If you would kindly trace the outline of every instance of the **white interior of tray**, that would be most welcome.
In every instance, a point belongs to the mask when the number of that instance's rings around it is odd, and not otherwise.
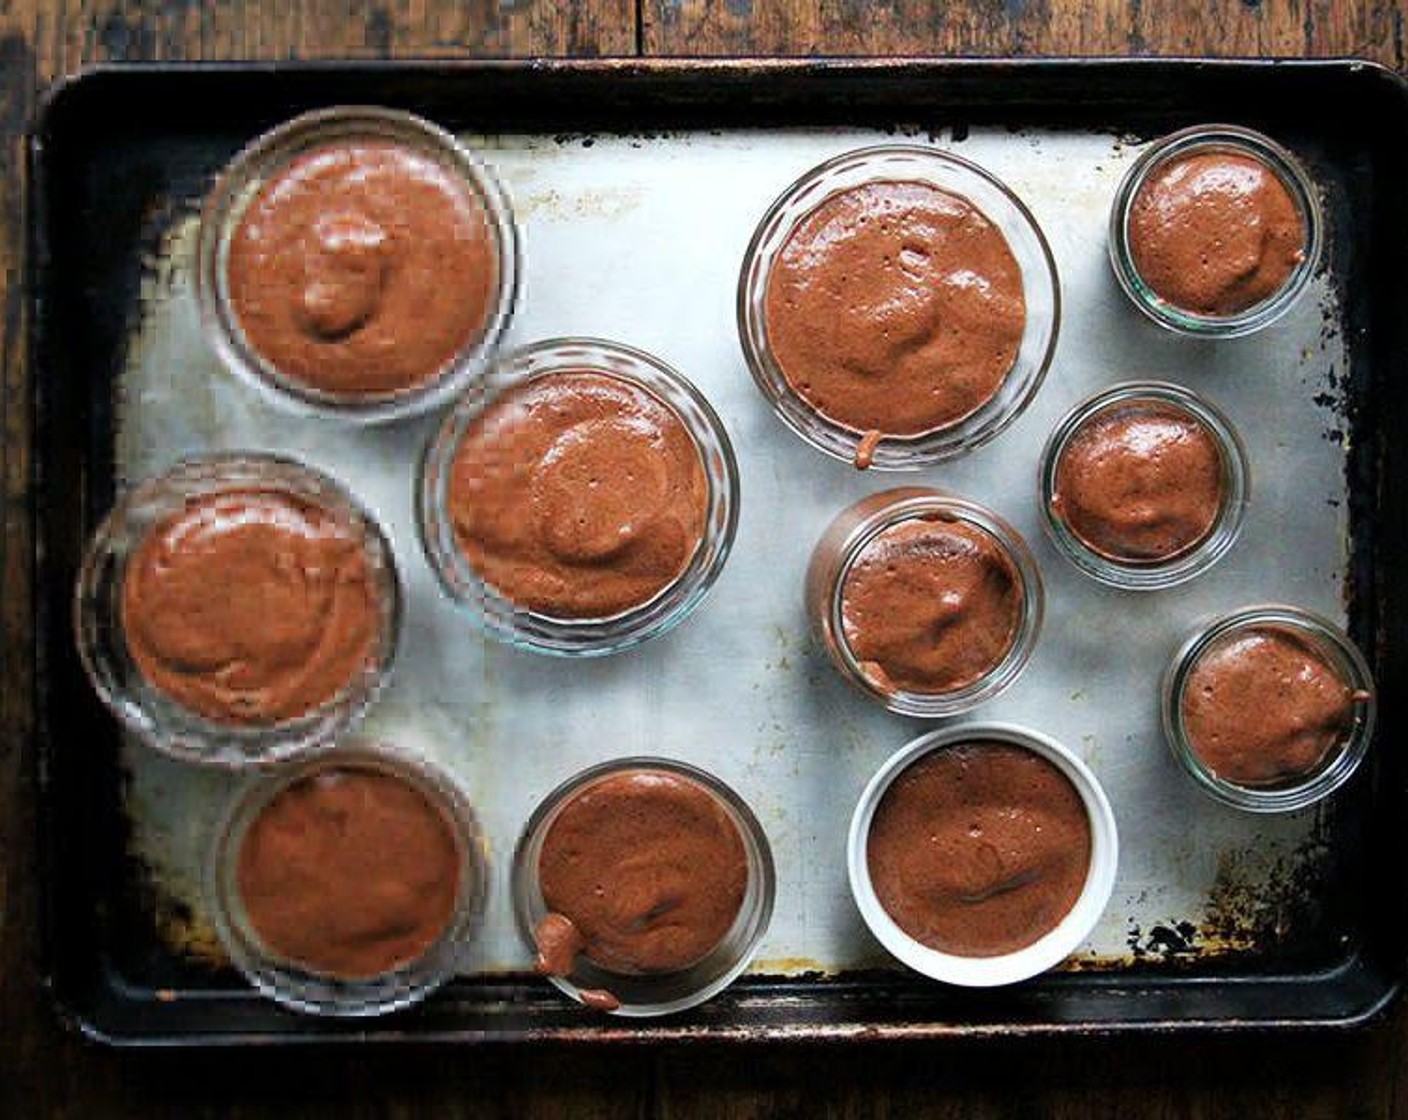
[[[843,969],[884,960],[852,905],[844,872],[844,836],[855,798],[881,760],[928,725],[888,715],[842,684],[812,644],[801,606],[801,578],[812,544],[833,513],[863,494],[909,479],[935,484],[989,504],[1024,533],[1042,565],[1049,599],[1045,632],[1027,672],[1008,693],[964,718],[1022,722],[1059,737],[1094,768],[1113,802],[1123,845],[1113,901],[1079,956],[1123,959],[1154,926],[1201,922],[1218,890],[1268,888],[1313,834],[1314,816],[1251,817],[1217,805],[1194,788],[1169,757],[1157,724],[1158,679],[1175,646],[1199,618],[1253,601],[1287,600],[1341,619],[1348,546],[1344,459],[1334,407],[1345,358],[1331,284],[1322,275],[1288,317],[1263,333],[1229,343],[1178,339],[1147,322],[1124,300],[1109,271],[1104,234],[1110,198],[1138,148],[1104,135],[977,130],[955,145],[947,135],[912,140],[952,148],[1002,177],[1031,206],[1057,257],[1065,305],[1055,364],[1030,409],[998,440],[966,458],[914,475],[861,474],[802,445],[773,416],[749,379],[738,342],[733,308],[739,264],[755,223],[782,188],[824,157],[896,137],[867,129],[569,139],[501,137],[482,142],[515,201],[526,249],[522,296],[509,344],[572,333],[619,339],[655,352],[694,380],[719,410],[739,453],[743,511],[734,554],[711,596],[683,627],[637,651],[594,663],[542,659],[485,642],[438,590],[422,554],[411,517],[415,462],[433,421],[366,431],[294,419],[271,409],[222,370],[200,334],[190,279],[195,219],[178,222],[153,263],[119,401],[118,472],[127,482],[161,471],[183,455],[224,448],[264,448],[298,456],[342,479],[377,513],[391,534],[407,585],[408,605],[400,666],[366,730],[435,756],[462,779],[492,840],[495,875],[487,925],[467,970],[523,969],[531,958],[514,931],[507,891],[509,857],[521,826],[541,796],[586,765],[625,754],[667,754],[711,769],[749,800],[771,838],[778,874],[777,907],[754,969],[769,973]],[[1036,497],[1037,456],[1048,432],[1069,406],[1098,388],[1133,377],[1177,380],[1203,391],[1239,425],[1252,461],[1252,503],[1241,541],[1220,565],[1185,588],[1141,595],[1104,589],[1077,573],[1042,536]],[[128,744],[133,842],[165,890],[200,914],[200,867],[234,778],[182,766]]]

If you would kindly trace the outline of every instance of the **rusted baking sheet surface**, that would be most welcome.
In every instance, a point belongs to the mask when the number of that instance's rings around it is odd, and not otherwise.
[[[498,869],[486,929],[460,981],[419,1011],[346,1034],[391,1038],[878,1036],[1356,1021],[1396,988],[1398,969],[1376,955],[1402,925],[1358,901],[1367,863],[1402,882],[1401,841],[1384,842],[1395,807],[1388,752],[1328,810],[1277,818],[1239,814],[1210,802],[1178,773],[1157,729],[1157,679],[1177,642],[1201,617],[1252,601],[1287,600],[1343,620],[1390,673],[1398,631],[1396,574],[1382,561],[1402,528],[1379,515],[1392,474],[1397,321],[1380,306],[1405,280],[1374,246],[1402,225],[1401,159],[1354,126],[1317,117],[1324,88],[1403,114],[1400,87],[1381,73],[1346,67],[996,64],[345,67],[97,74],[58,96],[38,130],[39,439],[45,600],[59,612],[78,548],[115,489],[197,451],[250,446],[295,454],[347,481],[388,526],[410,593],[401,664],[367,729],[433,755],[460,776],[486,823]],[[753,226],[774,196],[811,165],[849,148],[896,140],[950,149],[991,169],[1028,203],[1052,243],[1063,286],[1063,324],[1054,367],[1029,411],[991,446],[917,477],[990,504],[1035,547],[1049,593],[1045,635],[1023,680],[970,717],[1024,722],[1061,738],[1095,768],[1114,804],[1122,836],[1121,871],[1106,917],[1061,973],[1002,994],[947,991],[893,967],[863,928],[846,889],[842,841],[854,798],[876,766],[924,726],[877,711],[843,686],[809,641],[799,584],[811,544],[835,510],[897,477],[859,474],[804,447],[773,418],[745,372],[733,320],[737,271]],[[302,106],[337,101],[392,103],[439,119],[486,153],[510,189],[525,239],[524,295],[508,343],[573,333],[621,339],[657,353],[696,381],[722,415],[740,456],[744,510],[735,552],[711,597],[685,626],[639,652],[586,665],[545,660],[486,644],[438,593],[414,535],[410,487],[427,422],[362,432],[297,421],[272,410],[224,374],[199,332],[189,270],[198,205],[211,176],[244,140]],[[509,912],[506,871],[516,834],[539,797],[586,764],[630,753],[665,753],[712,769],[749,799],[771,837],[780,880],[774,919],[751,975],[728,995],[681,1019],[626,1027],[573,1009],[531,976]],[[76,677],[61,619],[43,633],[52,965],[61,1000],[96,1034],[132,1042],[326,1038],[343,1030],[290,1017],[245,994],[213,946],[198,889],[203,858],[232,782],[123,744]],[[1309,164],[1329,217],[1330,263],[1287,319],[1253,338],[1213,344],[1174,338],[1140,319],[1116,288],[1105,257],[1104,226],[1116,182],[1150,137],[1198,118],[1235,78],[1246,123],[1270,130]],[[1035,495],[1036,461],[1046,434],[1069,406],[1098,388],[1129,378],[1173,379],[1207,393],[1237,423],[1253,461],[1252,506],[1241,541],[1223,564],[1185,588],[1143,596],[1102,589],[1078,574],[1042,538]],[[161,97],[225,105],[216,119],[143,112]],[[1388,687],[1381,741],[1397,723]],[[62,330],[86,317],[92,338]],[[76,777],[79,753],[100,760]]]

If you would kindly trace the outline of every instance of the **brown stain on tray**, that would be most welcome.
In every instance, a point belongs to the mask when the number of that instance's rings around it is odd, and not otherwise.
[[[156,911],[153,915],[158,936],[171,952],[192,962],[219,968],[229,966],[229,959],[222,948],[212,927],[202,918],[163,893],[155,899]]]
[[[1169,918],[1151,923],[1130,921],[1126,934],[1127,954],[1112,956],[1076,956],[1063,963],[1062,972],[1110,972],[1135,967],[1186,971],[1213,962],[1232,964],[1253,959],[1262,962],[1296,954],[1321,930],[1328,879],[1333,873],[1329,832],[1323,819],[1319,817],[1309,837],[1284,855],[1271,855],[1255,847],[1221,853],[1202,915]]]
[[[820,962],[806,957],[777,957],[757,960],[749,967],[749,972],[764,975],[795,976],[803,974],[825,974],[830,970]]]

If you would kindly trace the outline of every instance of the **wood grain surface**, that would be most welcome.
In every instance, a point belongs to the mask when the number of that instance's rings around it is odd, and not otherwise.
[[[22,347],[20,134],[43,84],[95,61],[408,57],[787,54],[1360,56],[1403,69],[1404,0],[1187,0],[578,0],[123,0],[0,0],[0,263],[4,277],[4,316],[0,326],[0,620],[0,1120],[290,1116],[360,1118],[753,1118],[867,1117],[1032,1118],[1408,1118],[1408,1011],[1402,1003],[1386,1025],[1351,1037],[1119,1038],[930,1046],[790,1047],[745,1051],[710,1045],[662,1050],[460,1050],[347,1053],[241,1051],[195,1055],[115,1054],[82,1040],[56,1022],[36,978],[36,880],[28,744],[32,663],[28,416],[30,388]]]
[[[1081,55],[1357,56],[1401,67],[1404,5],[1368,0],[1237,0],[1209,3],[1171,0],[895,0],[643,0],[641,40],[645,54],[918,55]]]

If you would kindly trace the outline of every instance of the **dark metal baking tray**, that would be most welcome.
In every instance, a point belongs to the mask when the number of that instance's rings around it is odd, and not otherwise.
[[[126,1045],[395,1040],[489,1041],[931,1037],[1203,1028],[1350,1026],[1373,1019],[1397,993],[1403,975],[1405,906],[1404,763],[1397,745],[1404,652],[1404,463],[1408,410],[1408,99],[1402,79],[1370,64],[1173,61],[756,61],[732,60],[120,67],[90,71],[50,92],[31,130],[29,212],[37,577],[35,742],[46,975],[62,1014],[91,1037]],[[69,600],[84,541],[115,494],[115,392],[152,250],[175,218],[197,204],[213,174],[245,140],[302,109],[345,102],[398,105],[463,131],[544,135],[890,125],[960,136],[970,127],[1087,129],[1145,138],[1202,120],[1228,119],[1272,132],[1337,182],[1328,209],[1347,368],[1340,371],[1352,555],[1344,589],[1352,632],[1369,656],[1381,689],[1382,719],[1367,771],[1316,820],[1320,856],[1283,887],[1277,927],[1250,931],[1250,951],[1203,955],[1179,927],[1144,931],[1125,957],[996,992],[957,991],[891,971],[748,978],[694,1013],[633,1025],[585,1015],[537,979],[512,976],[457,981],[421,1007],[376,1023],[322,1022],[287,1014],[254,995],[226,968],[175,948],[157,932],[155,888],[129,849],[117,731],[86,685],[70,637]]]

